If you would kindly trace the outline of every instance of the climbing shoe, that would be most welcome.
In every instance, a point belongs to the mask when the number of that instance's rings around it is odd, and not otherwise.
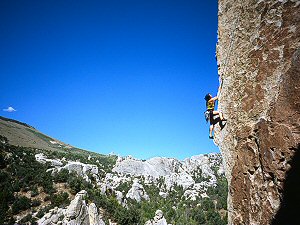
[[[223,120],[219,123],[221,130],[225,127],[225,126],[227,122],[227,120]]]
[[[213,136],[209,136],[209,139],[214,139],[214,137]]]

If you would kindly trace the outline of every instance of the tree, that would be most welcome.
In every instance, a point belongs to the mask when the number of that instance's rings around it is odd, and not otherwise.
[[[223,225],[223,221],[224,222],[221,217],[219,213],[211,209],[209,209],[206,214],[208,224],[210,225],[214,225],[218,224],[219,225]]]

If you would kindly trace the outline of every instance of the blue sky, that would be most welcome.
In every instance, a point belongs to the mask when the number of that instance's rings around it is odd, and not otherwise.
[[[0,5],[0,65],[1,87],[0,102],[2,110],[11,107],[17,110],[13,112],[1,110],[0,115],[25,122],[53,137],[75,146],[105,154],[113,152],[145,159],[155,156],[175,157],[181,159],[194,155],[211,152],[218,152],[218,148],[208,138],[208,126],[203,115],[205,108],[204,95],[208,92],[216,94],[218,86],[218,79],[215,55],[215,47],[217,39],[217,1],[181,0],[153,0],[65,1],[19,1],[1,0]]]

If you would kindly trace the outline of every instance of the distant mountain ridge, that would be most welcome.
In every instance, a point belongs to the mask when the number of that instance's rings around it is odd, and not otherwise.
[[[1,116],[0,117],[1,121],[2,120],[11,122],[26,126],[30,128],[36,129],[35,128],[25,123],[21,122],[17,120],[12,119]]]

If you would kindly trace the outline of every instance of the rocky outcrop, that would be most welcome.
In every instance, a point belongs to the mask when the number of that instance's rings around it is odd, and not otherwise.
[[[127,174],[133,174],[139,176],[149,176],[157,178],[161,176],[165,176],[170,174],[176,172],[176,169],[180,168],[180,163],[178,160],[169,158],[157,157],[144,161],[136,159],[130,156],[126,156],[128,157],[119,157],[117,161],[116,165],[113,169],[113,172],[115,172]]]
[[[38,223],[40,225],[79,225],[77,224],[86,225],[105,225],[98,212],[98,209],[94,203],[88,205],[84,199],[86,195],[86,191],[82,190],[76,194],[75,198],[73,199],[68,207],[64,209],[55,207],[57,208],[52,209],[39,220]]]
[[[64,224],[89,224],[88,206],[84,200],[84,198],[86,195],[87,194],[86,191],[79,191],[81,192],[77,193],[75,197],[71,202],[66,211],[65,217],[63,221]]]
[[[92,225],[105,225],[105,224],[101,218],[101,215],[99,215],[98,210],[98,209],[94,203],[91,203],[89,206],[88,210],[89,220],[89,224]]]
[[[146,160],[142,160],[136,159],[130,156],[124,157],[119,157],[115,165],[112,169],[112,173],[107,173],[103,178],[104,171],[98,168],[97,165],[89,164],[64,159],[54,159],[48,158],[43,152],[35,155],[36,160],[41,163],[49,163],[52,167],[46,171],[51,171],[53,176],[56,176],[56,173],[64,169],[70,172],[74,172],[101,190],[102,194],[110,193],[116,196],[118,202],[124,206],[128,205],[126,200],[131,199],[139,202],[144,200],[148,201],[149,197],[144,188],[145,185],[155,185],[162,191],[158,194],[163,198],[167,198],[170,191],[173,191],[175,186],[180,186],[185,190],[184,198],[196,201],[200,198],[204,198],[208,196],[206,193],[208,187],[215,187],[217,183],[217,177],[224,176],[224,170],[221,155],[214,153],[193,156],[182,161],[172,158],[157,157]],[[124,191],[118,188],[124,184],[131,188]]]
[[[62,164],[61,160],[57,159],[49,159],[42,153],[38,153],[40,154],[36,154],[35,157],[38,162],[43,163],[50,163],[50,165],[55,167],[59,167],[63,166],[63,162]]]
[[[155,157],[145,161],[136,159],[132,157],[119,157],[115,166],[112,171],[124,176],[128,174],[132,176],[142,176],[145,178],[145,182],[155,182],[158,178],[163,177],[166,188],[168,190],[172,189],[176,185],[182,186],[185,189],[187,189],[194,186],[196,183],[193,175],[202,176],[209,179],[205,182],[203,182],[203,186],[214,186],[216,183],[216,175],[212,169],[212,167],[218,168],[217,172],[219,175],[224,173],[222,162],[220,155],[212,153],[213,154],[201,155],[193,156],[182,161],[176,159],[170,158]]]
[[[66,210],[61,208],[56,207],[53,209],[49,210],[49,212],[44,215],[40,220],[37,221],[38,225],[43,225],[62,224],[61,218],[63,218]]]
[[[50,169],[47,171],[51,171],[54,175],[54,173],[59,172],[64,169],[68,170],[70,172],[74,172],[78,175],[85,179],[87,182],[91,182],[89,175],[93,177],[98,183],[99,179],[99,171],[97,165],[81,163],[81,162],[68,161],[59,159],[50,159],[46,157],[43,153],[40,153],[35,155],[36,160],[41,163],[49,163],[54,167]]]
[[[224,170],[220,154],[211,153],[209,154],[192,156],[191,158],[187,158],[182,161],[172,158],[157,157],[146,160],[142,160],[136,159],[130,156],[124,157],[119,157],[115,165],[112,169],[113,173],[107,173],[103,179],[100,179],[100,175],[103,176],[104,171],[98,168],[97,165],[83,163],[75,161],[68,161],[65,159],[55,159],[47,158],[43,152],[35,155],[36,160],[41,163],[49,163],[53,167],[48,170],[54,175],[64,169],[75,173],[91,183],[90,177],[92,176],[104,194],[108,190],[112,191],[117,188],[120,184],[129,182],[136,177],[144,177],[144,181],[149,184],[157,182],[158,179],[162,177],[167,191],[170,190],[176,185],[182,186],[185,190],[189,188],[199,187],[199,183],[196,183],[194,179],[200,176],[208,179],[200,183],[204,192],[209,186],[214,186],[216,183],[216,175],[220,175],[224,174]],[[213,171],[214,167],[218,171]]]
[[[163,215],[163,212],[161,210],[157,210],[155,213],[155,215],[153,219],[146,222],[145,225],[168,225],[166,220]],[[171,225],[170,223],[169,225]]]
[[[229,182],[228,216],[229,224],[270,224],[280,205],[286,173],[290,168],[290,163],[300,143],[299,113],[300,107],[300,98],[299,94],[300,86],[300,0],[284,0],[280,1],[270,0],[261,1],[247,0],[219,0],[219,14],[217,56],[221,86],[219,94],[219,108],[228,119],[227,126],[221,131],[216,131],[215,140],[223,155],[226,166],[226,175]]]
[[[138,202],[139,202],[143,199],[145,200],[149,200],[149,197],[144,188],[141,184],[140,185],[138,179],[134,179],[133,183],[131,188],[126,195],[126,197],[137,201]]]
[[[167,198],[169,192],[173,190],[176,185],[182,187],[185,191],[184,197],[193,201],[196,201],[200,198],[209,197],[206,193],[208,187],[214,187],[217,182],[217,177],[224,176],[224,170],[221,155],[219,154],[212,153],[209,154],[193,156],[182,161],[172,158],[155,157],[148,160],[142,160],[136,159],[130,156],[124,157],[119,157],[111,173],[107,173],[104,179],[98,184],[103,194],[107,192],[113,193],[117,198],[119,203],[125,206],[128,199],[132,199],[139,202],[143,200],[149,200],[149,197],[145,191],[143,185],[154,185],[161,189],[159,195],[163,198]],[[125,183],[132,185],[130,189],[127,193],[122,193],[117,190],[120,185]]]

